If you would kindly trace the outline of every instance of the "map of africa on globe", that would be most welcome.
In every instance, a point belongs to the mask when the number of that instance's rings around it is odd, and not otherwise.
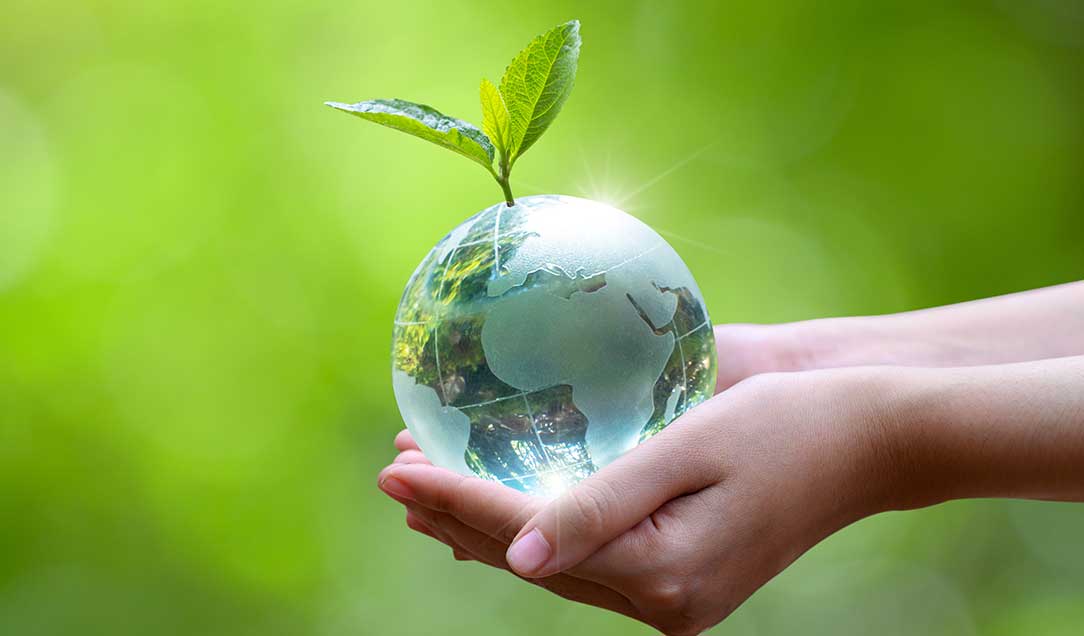
[[[555,494],[596,471],[666,426],[675,417],[714,394],[716,354],[712,327],[699,289],[682,260],[662,238],[642,222],[608,205],[573,197],[546,195],[520,198],[512,208],[502,202],[478,213],[447,235],[428,254],[408,282],[397,313],[393,338],[393,388],[404,420],[421,449],[434,464],[465,474],[496,480],[528,493]]]

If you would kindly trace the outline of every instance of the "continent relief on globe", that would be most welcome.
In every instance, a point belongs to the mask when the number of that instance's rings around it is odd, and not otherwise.
[[[716,377],[716,355],[712,327],[699,289],[678,254],[648,226],[611,206],[572,197],[547,195],[521,198],[513,208],[500,203],[468,219],[435,246],[410,278],[399,306],[393,335],[393,387],[402,415],[422,450],[434,464],[465,474],[495,480],[526,492],[555,495],[656,433],[683,412],[713,395]]]

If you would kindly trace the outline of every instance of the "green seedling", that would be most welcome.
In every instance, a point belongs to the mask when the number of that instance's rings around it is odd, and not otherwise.
[[[470,159],[485,167],[501,187],[508,207],[515,205],[509,179],[512,167],[551,125],[573,88],[581,43],[578,20],[573,20],[538,36],[511,61],[502,76],[499,88],[484,78],[481,83],[482,128],[444,114],[429,106],[400,99],[376,99],[350,104],[328,101],[326,105],[376,123],[405,132],[439,145]]]

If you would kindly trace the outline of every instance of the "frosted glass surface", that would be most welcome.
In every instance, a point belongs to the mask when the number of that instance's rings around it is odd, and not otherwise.
[[[409,280],[396,317],[393,341],[393,387],[403,418],[422,449],[434,463],[464,474],[496,480],[523,491],[553,495],[597,470],[658,431],[714,392],[716,355],[710,320],[695,281],[675,251],[647,225],[611,206],[572,197],[547,195],[520,198],[513,208],[500,203],[468,219],[433,248]]]

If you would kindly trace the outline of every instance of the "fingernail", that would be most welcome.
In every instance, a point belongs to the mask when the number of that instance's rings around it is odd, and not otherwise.
[[[548,561],[551,555],[551,549],[548,543],[539,530],[536,528],[512,544],[506,555],[506,559],[511,567],[517,572],[523,575],[530,575],[540,570]]]
[[[403,482],[393,477],[387,477],[380,485],[381,489],[387,493],[395,496],[399,498],[414,501],[414,494],[412,489]]]

